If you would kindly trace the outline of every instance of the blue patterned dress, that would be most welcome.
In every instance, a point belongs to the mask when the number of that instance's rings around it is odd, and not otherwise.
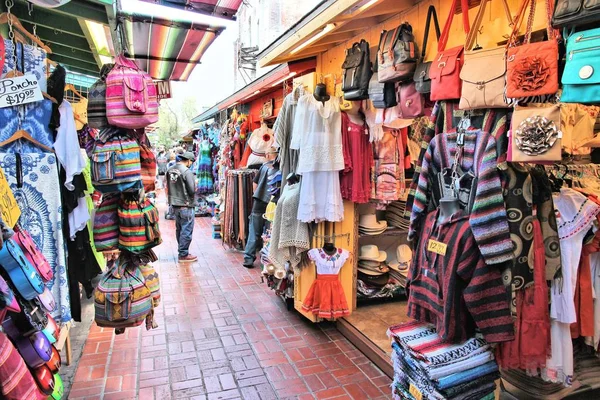
[[[197,177],[198,181],[197,190],[197,194],[201,195],[215,192],[214,191],[214,187],[212,175],[212,157],[211,159],[212,146],[208,140],[203,140],[200,144],[199,148]]]

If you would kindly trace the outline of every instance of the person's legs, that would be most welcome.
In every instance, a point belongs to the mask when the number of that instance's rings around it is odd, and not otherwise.
[[[180,240],[181,230],[182,226],[181,221],[181,217],[179,212],[180,208],[170,207],[169,207],[172,212],[171,216],[172,215],[174,216],[176,224],[176,239],[179,246]]]
[[[178,220],[181,226],[180,230],[179,241],[179,258],[186,258],[189,254],[189,248],[191,243],[195,219],[194,218],[194,209],[187,207],[183,207],[178,209]]]
[[[262,214],[252,213],[249,217],[249,232],[247,241],[246,245],[243,265],[247,267],[252,267],[256,258],[256,252],[261,242],[261,237],[264,225],[264,219],[262,218]]]

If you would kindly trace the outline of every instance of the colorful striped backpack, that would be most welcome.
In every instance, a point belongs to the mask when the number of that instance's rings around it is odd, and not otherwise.
[[[118,259],[112,268],[103,275],[94,293],[95,301],[95,321],[98,326],[122,329],[141,325],[148,318],[152,319],[153,304],[152,293],[146,284],[145,279],[140,269],[131,264],[124,263],[122,259]]]
[[[118,207],[120,200],[120,194],[108,194],[103,196],[102,202],[95,212],[93,230],[93,237],[95,245],[97,251],[109,251],[118,249],[119,235]]]
[[[155,184],[157,172],[157,159],[151,147],[151,144],[144,132],[140,137],[138,142],[140,147],[140,153],[141,173],[144,190],[147,193],[155,191]]]
[[[119,228],[119,248],[137,254],[147,251],[159,245],[162,241],[158,224],[159,220],[159,213],[156,207],[145,197],[140,202],[131,196],[127,196],[131,198],[124,198],[118,208]]]
[[[87,107],[88,123],[89,127],[96,129],[102,129],[108,127],[109,125],[106,114],[106,78],[108,74],[114,66],[114,64],[104,64],[101,69],[100,74],[100,79],[95,82],[90,88],[88,94],[88,102]]]
[[[114,68],[108,74],[106,80],[106,113],[109,124],[118,127],[130,129],[144,128],[158,121],[158,103],[156,87],[151,77],[140,69],[133,60],[129,60],[122,54],[117,57]]]
[[[110,193],[130,191],[135,191],[142,188],[140,156],[140,148],[136,140],[132,139],[125,133],[121,131],[105,141],[97,140],[95,144],[91,157],[92,184],[99,191],[103,193]]]
[[[159,275],[151,264],[145,264],[138,266],[144,276],[147,287],[149,288],[152,294],[153,304],[155,308],[159,306],[161,297],[160,292],[160,284]]]

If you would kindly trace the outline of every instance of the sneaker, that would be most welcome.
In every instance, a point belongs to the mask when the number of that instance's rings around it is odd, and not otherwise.
[[[242,264],[243,267],[249,269],[255,268],[254,267],[254,265],[252,264]]]
[[[181,256],[177,259],[181,262],[193,262],[197,260],[198,258],[198,257],[191,254],[186,255],[188,256],[181,257]]]

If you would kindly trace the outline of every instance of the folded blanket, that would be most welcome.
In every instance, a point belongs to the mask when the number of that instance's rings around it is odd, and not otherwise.
[[[452,387],[441,391],[442,394],[449,398],[453,397],[466,392],[474,388],[478,388],[490,383],[494,383],[500,376],[499,372],[495,372],[477,379],[458,385]]]
[[[498,367],[495,361],[489,361],[487,363],[477,367],[441,378],[437,381],[435,385],[437,389],[442,390],[473,380],[494,372],[498,372]]]

